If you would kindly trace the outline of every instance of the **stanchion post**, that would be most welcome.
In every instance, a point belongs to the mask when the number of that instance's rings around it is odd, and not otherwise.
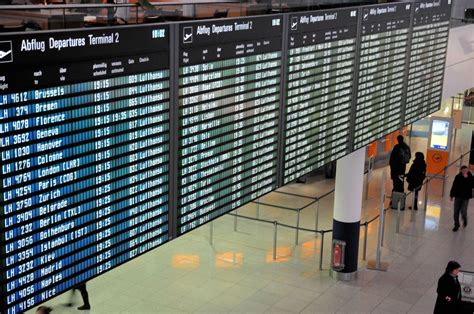
[[[319,223],[319,218],[320,204],[320,200],[319,197],[317,200],[317,204],[315,216],[315,237],[316,237],[318,233]]]
[[[277,230],[278,222],[276,221],[273,222],[274,226],[274,230],[273,247],[273,260],[276,260],[277,256]]]
[[[461,154],[459,161],[459,168],[461,168],[463,163],[463,154]]]
[[[211,221],[209,225],[210,225],[210,234],[209,239],[210,245],[213,245],[213,222]]]
[[[424,204],[424,209],[426,212],[427,208],[429,188],[430,179],[428,178],[425,185],[425,189]]]
[[[388,267],[388,264],[384,262],[381,262],[381,248],[383,240],[385,212],[384,206],[385,188],[386,171],[384,170],[382,174],[381,195],[380,206],[379,223],[378,234],[378,238],[376,250],[376,261],[367,261],[367,269],[379,270],[386,271]]]
[[[443,199],[445,197],[445,193],[447,180],[447,167],[444,167],[443,181],[442,190],[442,195]]]
[[[408,146],[411,147],[411,143],[413,134],[413,124],[410,124],[410,133]]]
[[[325,235],[325,231],[322,231],[321,234],[321,241],[320,250],[320,254],[319,269],[322,270],[323,259],[324,243]]]
[[[414,222],[415,220],[415,206],[417,205],[416,202],[415,194],[415,190],[413,190],[412,193],[412,210],[410,218],[410,222]]]
[[[383,234],[384,218],[384,209],[385,187],[385,183],[386,173],[384,170],[382,177],[381,195],[380,206],[379,226],[378,235],[378,240],[376,262],[376,268],[380,270],[380,264],[381,250]]]
[[[297,210],[297,217],[296,226],[295,241],[295,245],[298,245],[299,241],[299,236],[300,220],[300,213],[301,209],[299,207]]]
[[[234,218],[234,232],[237,232],[237,217],[238,211],[236,208]]]
[[[369,187],[371,178],[372,168],[372,156],[368,161],[368,169],[366,181],[365,194],[365,200],[368,200],[369,191]]]
[[[363,260],[366,261],[367,245],[368,228],[368,222],[365,222],[364,227],[364,236],[363,253]]]
[[[401,199],[399,199],[397,203],[397,214],[396,229],[396,233],[399,233],[400,231],[401,212]]]
[[[258,197],[257,202],[257,207],[256,214],[256,218],[259,219],[260,208],[260,204],[259,200],[260,200]]]

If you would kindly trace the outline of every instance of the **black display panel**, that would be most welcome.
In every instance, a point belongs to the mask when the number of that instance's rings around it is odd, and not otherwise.
[[[0,38],[0,89],[1,173],[1,264],[2,313],[19,313],[110,269],[168,240],[169,81],[169,27],[160,25],[122,28],[51,32],[4,35]]]
[[[278,114],[279,110],[282,28],[282,16],[268,16],[248,18],[197,22],[179,25],[179,130],[178,235],[187,232],[276,188],[277,170]]]
[[[411,46],[409,65],[408,83],[405,116],[405,126],[440,109],[442,96],[444,72],[447,48],[448,44],[450,9],[450,0],[438,0],[436,1],[423,1],[414,4],[414,11]]]
[[[350,149],[349,144],[353,92],[358,14],[357,8],[323,11],[316,11],[290,15],[289,20],[288,61],[287,88],[285,102],[286,119],[285,124],[284,183],[287,183],[342,156],[346,155]]]
[[[363,147],[377,139],[401,127],[403,110],[405,78],[407,67],[407,54],[409,50],[408,44],[412,3],[394,3],[361,8],[361,30],[357,93],[353,148],[357,149]]]

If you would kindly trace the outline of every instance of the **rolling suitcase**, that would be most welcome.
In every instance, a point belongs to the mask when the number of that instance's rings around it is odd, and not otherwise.
[[[398,204],[399,200],[401,201],[400,208],[402,211],[405,207],[405,194],[406,193],[393,191],[392,193],[391,202],[391,208],[396,210],[398,208]]]

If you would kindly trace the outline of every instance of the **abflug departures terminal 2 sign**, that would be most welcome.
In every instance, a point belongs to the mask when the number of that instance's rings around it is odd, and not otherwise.
[[[179,173],[178,196],[178,234],[184,233],[276,188],[277,151],[280,87],[282,16],[270,16],[230,20],[206,21],[179,25],[180,42],[179,59]]]
[[[169,41],[168,26],[145,26],[87,31],[40,33],[2,36],[0,49],[4,52],[0,72],[1,179],[0,193],[2,233],[2,311],[10,313],[21,312],[164,242],[168,240],[168,165]]]
[[[284,183],[289,182],[342,156],[347,154],[349,148],[349,132],[351,120],[356,45],[358,14],[358,8],[308,12],[301,14],[293,14],[289,16],[288,65],[286,103]]]
[[[434,0],[298,13],[180,23],[0,35],[0,165],[1,309],[2,313],[17,313],[33,307],[136,256],[253,200],[296,178],[369,143],[406,124],[422,118],[439,109],[448,31],[450,0]]]

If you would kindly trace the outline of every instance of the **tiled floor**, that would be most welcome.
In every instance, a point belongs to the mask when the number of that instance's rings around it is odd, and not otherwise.
[[[273,225],[241,219],[237,220],[237,232],[234,232],[234,218],[227,215],[213,222],[213,241],[210,245],[210,225],[205,226],[128,263],[88,283],[92,309],[90,313],[325,313],[432,313],[436,294],[436,283],[448,260],[457,259],[466,270],[474,270],[474,224],[456,233],[452,233],[452,202],[440,197],[442,181],[436,179],[431,185],[427,211],[403,211],[400,233],[395,233],[396,211],[388,211],[382,259],[390,264],[387,272],[367,270],[362,259],[363,231],[361,232],[359,278],[352,282],[338,282],[330,277],[328,271],[330,234],[326,235],[323,253],[323,271],[319,270],[321,237],[309,232],[299,232],[299,245],[295,245],[295,231],[284,227],[278,227],[277,259],[273,261]],[[239,214],[295,225],[296,212],[261,205],[249,204],[237,210]],[[321,195],[332,189],[334,182],[313,176],[306,184],[295,184],[284,187],[282,191],[314,196]],[[370,185],[369,198],[364,205],[362,222],[377,215],[382,169],[376,169]],[[260,200],[264,202],[297,208],[309,203],[308,199],[273,193]],[[321,201],[319,227],[324,230],[332,228],[332,214],[333,194]],[[301,212],[301,227],[314,229],[316,205],[312,204]],[[377,220],[368,227],[368,259],[374,259],[378,224]],[[46,303],[54,308],[54,313],[76,313],[76,309],[60,306],[71,296],[67,293]],[[469,148],[471,129],[459,131],[454,155]],[[426,139],[413,139],[412,150],[426,150]],[[450,180],[458,170],[453,166],[450,170]],[[472,201],[469,210],[472,217]],[[391,189],[389,181],[386,189]],[[422,192],[420,200],[425,199]]]

